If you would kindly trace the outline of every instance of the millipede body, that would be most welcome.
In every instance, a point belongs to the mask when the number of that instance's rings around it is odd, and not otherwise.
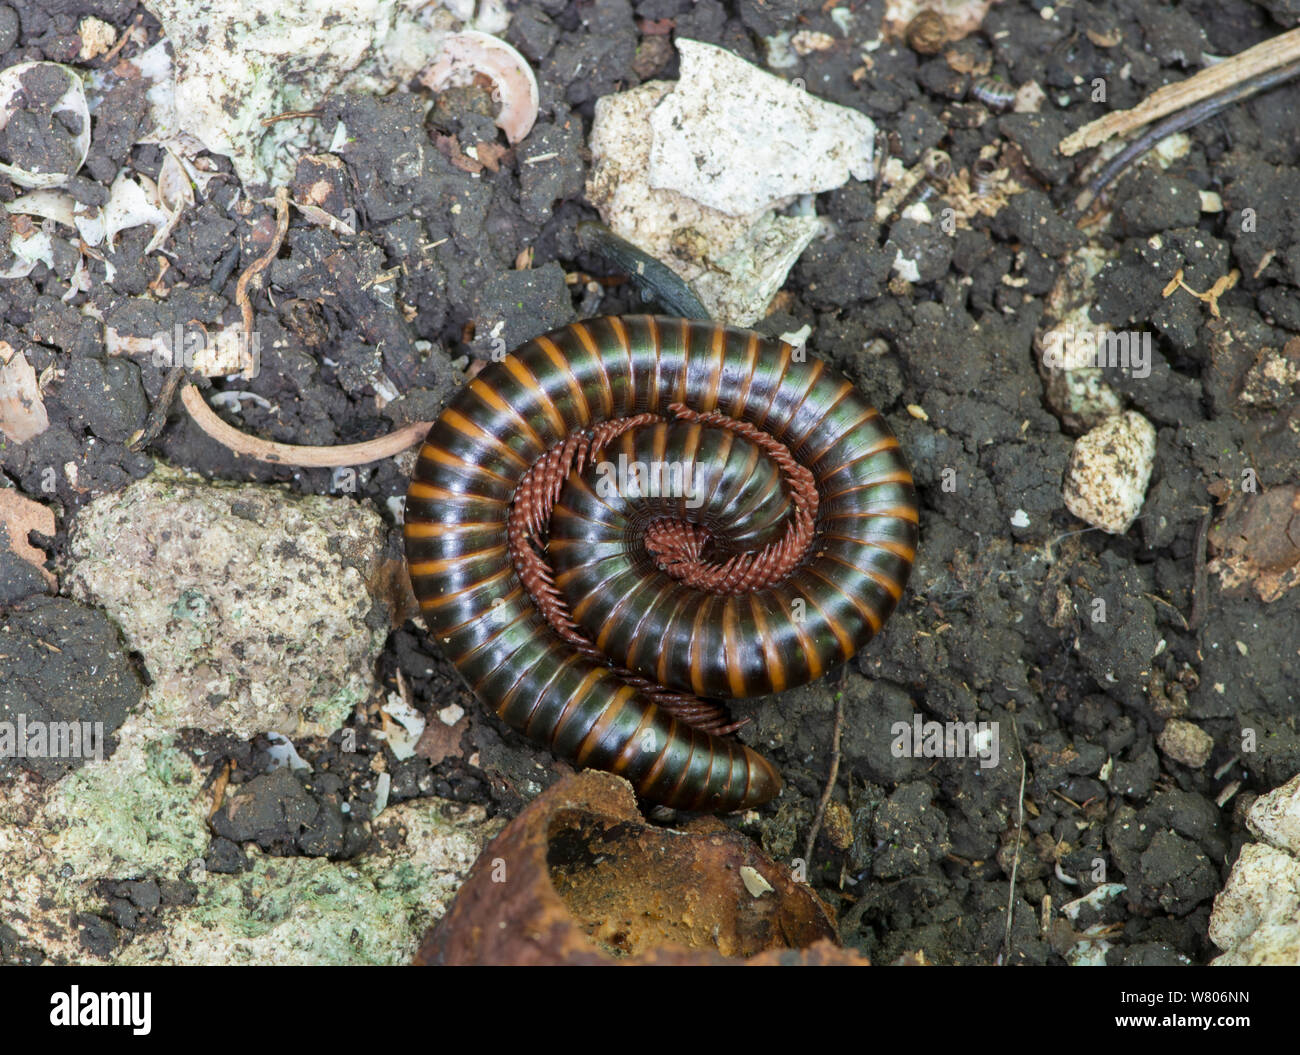
[[[689,810],[728,811],[760,804],[777,795],[782,781],[771,762],[730,735],[736,728],[722,700],[777,693],[820,677],[855,653],[879,630],[902,594],[915,554],[919,522],[912,477],[894,434],[850,382],[820,360],[751,331],[676,318],[625,315],[576,323],[532,340],[476,375],[439,415],[420,452],[407,496],[405,534],[411,581],[430,632],[482,700],[510,725],[573,763],[621,774],[649,801]]]

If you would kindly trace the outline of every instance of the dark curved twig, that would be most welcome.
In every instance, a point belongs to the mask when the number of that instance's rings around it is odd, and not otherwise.
[[[1075,215],[1080,215],[1088,210],[1102,190],[1138,159],[1166,137],[1195,126],[1254,94],[1280,85],[1300,74],[1300,60],[1244,80],[1179,112],[1151,126],[1111,159],[1092,180],[1075,205]]]
[[[626,274],[636,289],[657,302],[675,316],[709,322],[711,315],[685,280],[665,264],[615,233],[603,224],[592,221],[578,223],[577,231],[579,242],[583,249],[595,253]]]

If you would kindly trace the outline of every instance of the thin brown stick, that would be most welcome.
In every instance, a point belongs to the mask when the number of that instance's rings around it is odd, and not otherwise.
[[[1157,121],[1129,140],[1128,144],[1107,160],[1075,203],[1075,212],[1090,211],[1083,226],[1090,226],[1099,219],[1103,209],[1091,210],[1104,189],[1131,166],[1166,138],[1194,127],[1260,92],[1267,92],[1300,75],[1300,60],[1254,75]]]
[[[289,220],[289,193],[287,187],[281,187],[276,190],[274,199],[277,216],[276,228],[270,244],[264,253],[259,257],[241,274],[236,287],[236,302],[240,309],[245,336],[251,338],[254,322],[254,314],[248,290],[251,283],[275,258],[281,247],[288,228]]]
[[[831,762],[827,780],[818,804],[805,844],[804,854],[805,868],[810,865],[815,842],[821,827],[838,778],[841,754],[840,747],[844,718],[844,689],[847,677],[847,665],[843,671],[835,698],[835,714],[833,728],[831,750]]]
[[[168,371],[159,395],[150,410],[144,426],[130,437],[126,445],[127,449],[134,452],[140,451],[157,437],[165,426],[168,414],[175,400],[176,394],[186,372],[184,366],[174,366]]]
[[[1300,59],[1300,27],[1281,34],[1211,66],[1184,80],[1158,89],[1133,108],[1108,114],[1084,126],[1063,139],[1058,146],[1059,153],[1068,156],[1134,130],[1227,89],[1243,80]]]
[[[208,817],[209,822],[213,819],[222,807],[225,795],[234,766],[233,761],[227,760],[223,765],[221,770],[214,781]]]
[[[1012,870],[1010,878],[1004,942],[1004,966],[1010,963],[1012,948],[1011,943],[1014,912],[1014,898],[1019,864],[1021,856],[1024,825],[1024,794],[1026,779],[1026,763],[1020,743],[1018,726],[1012,713],[1011,720],[1021,771],[1018,799],[1018,821],[1015,851]]]
[[[135,29],[142,23],[144,15],[142,13],[136,15],[130,25],[123,29],[117,41],[101,58],[101,63],[104,68],[108,68],[116,58]]]
[[[1212,508],[1207,508],[1199,524],[1193,550],[1194,570],[1191,613],[1186,621],[1189,630],[1194,631],[1198,629],[1205,614],[1205,598],[1207,590],[1207,551],[1208,533],[1212,518]]]
[[[313,468],[329,468],[360,465],[394,456],[421,440],[431,427],[431,422],[415,422],[401,427],[381,437],[359,443],[328,446],[311,446],[286,444],[247,435],[227,423],[213,411],[195,385],[188,383],[181,392],[182,402],[198,426],[211,437],[237,454],[265,462]]]
[[[318,118],[321,114],[321,110],[317,109],[310,109],[312,110],[289,111],[261,119],[261,123],[264,127],[281,121],[305,118]]]

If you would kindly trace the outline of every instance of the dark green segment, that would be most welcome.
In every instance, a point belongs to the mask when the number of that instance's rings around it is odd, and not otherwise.
[[[578,223],[577,232],[580,244],[587,251],[596,253],[627,276],[644,298],[650,299],[677,315],[690,319],[709,320],[709,314],[695,293],[685,281],[663,263],[616,234],[605,225],[589,221]]]

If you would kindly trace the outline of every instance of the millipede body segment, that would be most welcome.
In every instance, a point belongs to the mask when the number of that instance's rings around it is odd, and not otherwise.
[[[407,496],[405,536],[411,581],[430,632],[480,698],[507,723],[573,763],[622,774],[650,801],[688,810],[728,811],[760,804],[777,795],[781,780],[770,761],[735,739],[724,700],[780,692],[820,677],[850,657],[878,631],[901,597],[914,557],[919,523],[912,478],[895,436],[849,381],[820,360],[747,330],[674,318],[629,315],[579,322],[530,341],[471,380],[436,420],[421,450]]]

